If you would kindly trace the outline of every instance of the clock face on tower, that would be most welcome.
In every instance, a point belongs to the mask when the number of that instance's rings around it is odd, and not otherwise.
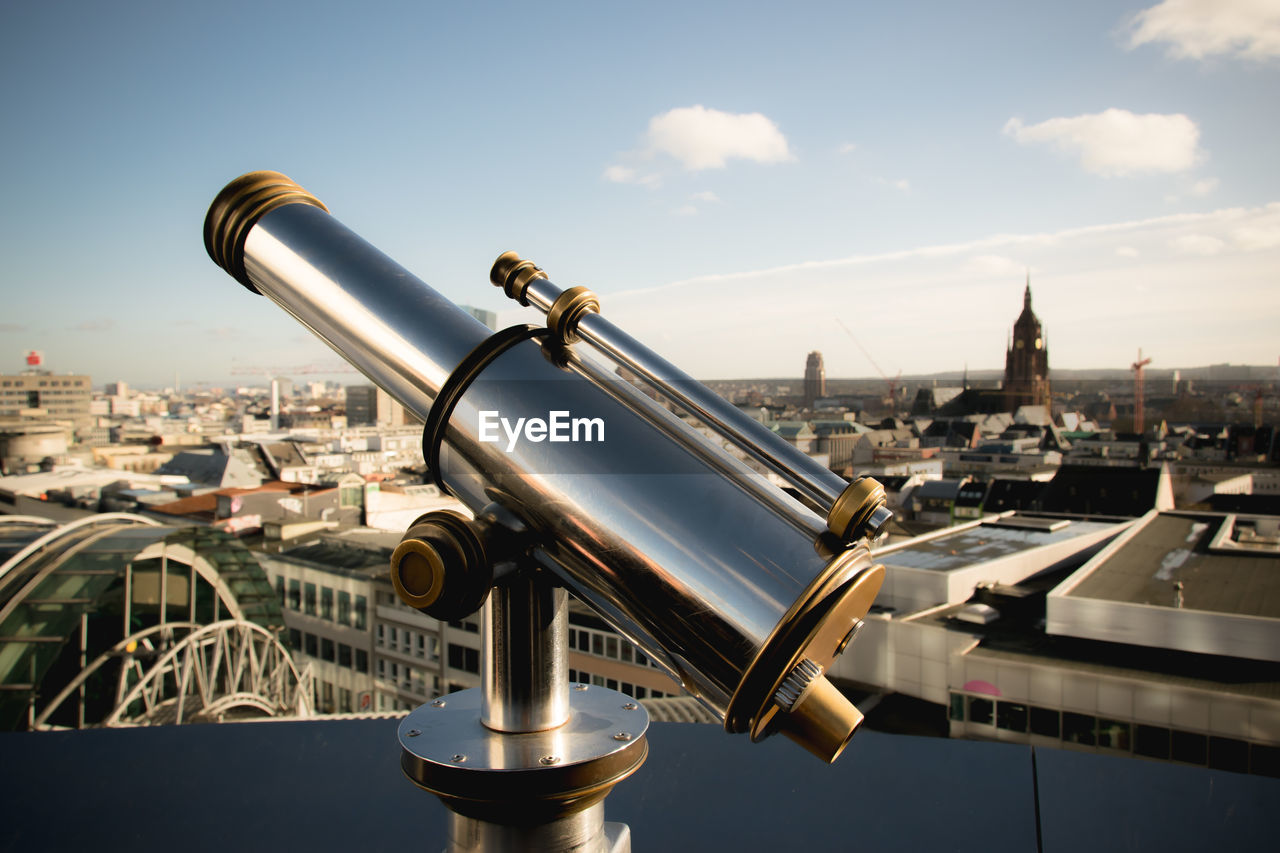
[[[1035,349],[1040,350],[1043,346],[1043,342],[1041,338],[1037,337],[1034,342]]]
[[[1024,348],[1024,341],[1020,339],[1015,341],[1015,348],[1020,349]]]

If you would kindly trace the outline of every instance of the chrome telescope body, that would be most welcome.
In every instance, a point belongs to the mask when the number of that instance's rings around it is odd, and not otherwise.
[[[578,289],[560,291],[530,263],[504,254],[492,275],[516,299],[548,310],[548,328],[516,327],[495,334],[339,223],[317,199],[280,174],[259,171],[231,182],[216,199],[205,222],[205,245],[215,261],[245,285],[275,302],[426,423],[423,451],[435,480],[480,516],[511,519],[519,549],[646,652],[725,723],[725,729],[759,738],[780,731],[828,762],[841,753],[862,717],[822,674],[857,631],[882,582],[883,567],[872,565],[865,534],[876,532],[889,518],[874,480],[847,484],[727,405],[603,319]],[[432,545],[397,552],[392,573],[402,598],[426,609],[454,573],[486,560],[483,543],[460,527],[436,532]],[[796,501],[617,374],[618,366],[633,371],[797,488],[804,502]],[[505,704],[485,712],[494,728],[502,718],[538,718]]]

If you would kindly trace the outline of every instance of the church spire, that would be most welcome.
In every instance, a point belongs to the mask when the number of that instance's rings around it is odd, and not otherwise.
[[[1026,273],[1026,285],[1024,293],[1024,310],[1031,310],[1031,295],[1029,279],[1029,268]]]

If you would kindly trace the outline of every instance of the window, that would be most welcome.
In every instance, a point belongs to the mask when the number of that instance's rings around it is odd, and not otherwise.
[[[366,597],[358,594],[355,598],[355,623],[354,627],[362,630],[366,628],[367,612],[367,602]]]
[[[1242,773],[1248,772],[1249,752],[1249,745],[1243,741],[1229,738],[1217,737],[1209,737],[1209,768],[1225,770]]]
[[[1204,735],[1175,730],[1172,733],[1172,757],[1174,761],[1203,765],[1207,763],[1207,740]]]
[[[1097,728],[1097,746],[1126,751],[1130,751],[1130,735],[1131,727],[1129,723],[1099,718]]]
[[[389,629],[389,646],[394,650],[398,644],[399,632],[395,626],[391,626]]]
[[[352,702],[352,694],[350,690],[346,688],[339,688],[338,693],[338,711],[342,713],[349,713],[353,711]]]
[[[301,594],[300,581],[292,578],[289,582],[289,606],[293,611],[301,611]]]
[[[968,701],[969,711],[968,717],[969,722],[987,725],[991,724],[993,720],[993,701],[974,697],[969,697]]]
[[[318,639],[315,635],[309,634],[304,634],[304,638],[306,654],[312,657],[318,657]]]
[[[289,644],[291,649],[295,651],[302,651],[302,633],[296,629],[289,629]]]
[[[1167,728],[1142,725],[1136,725],[1134,744],[1134,751],[1137,755],[1167,760],[1170,755],[1170,732]]]
[[[320,614],[322,618],[333,621],[333,614],[334,595],[332,589],[328,587],[321,587],[321,607]]]
[[[316,616],[316,584],[308,582],[304,584],[304,611],[307,615]]]
[[[425,658],[425,635],[421,633],[418,633],[416,639],[416,656],[420,658]]]
[[[949,716],[952,721],[963,722],[965,717],[964,710],[965,712],[964,696],[953,692],[950,696],[950,711]]]
[[[352,667],[352,648],[348,645],[339,643],[338,646],[338,657],[337,661],[340,666],[348,668]]]
[[[321,656],[323,660],[330,662],[335,662],[336,658],[335,645],[333,640],[328,638],[322,638],[321,643]]]
[[[386,661],[380,657],[377,661],[377,675],[379,679],[384,679],[386,675]]]
[[[448,648],[448,667],[474,673],[479,673],[479,654],[478,650],[450,644]]]
[[[369,671],[368,660],[368,655],[366,651],[358,648],[355,652],[356,671],[367,675]]]
[[[282,608],[286,606],[286,597],[285,580],[282,575],[275,578],[275,587],[279,602]]]
[[[1250,773],[1280,778],[1280,747],[1267,746],[1259,744],[1250,744]]]
[[[380,623],[376,627],[376,644],[380,647],[385,644],[385,626]]]
[[[1095,746],[1095,728],[1096,722],[1094,717],[1064,711],[1062,717],[1063,740],[1068,742],[1091,746]]]
[[[605,656],[612,659],[619,659],[618,642],[617,637],[606,637],[605,644]]]
[[[1055,710],[1032,706],[1030,710],[1029,718],[1031,734],[1055,738],[1059,738],[1060,732],[1059,712]]]
[[[338,609],[337,620],[339,624],[346,625],[351,625],[351,598],[350,593],[343,591],[339,591],[337,595]]]
[[[1028,722],[1028,711],[1025,705],[1001,701],[997,703],[996,724],[997,728],[1015,732],[1026,733]]]

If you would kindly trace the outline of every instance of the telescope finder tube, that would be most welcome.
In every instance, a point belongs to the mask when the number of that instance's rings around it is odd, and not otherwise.
[[[552,333],[565,342],[584,341],[645,381],[794,488],[806,503],[826,515],[830,531],[847,542],[866,536],[874,539],[893,516],[886,506],[885,490],[872,478],[859,478],[862,485],[850,484],[717,395],[602,316],[599,301],[589,289],[580,286],[561,291],[536,264],[509,250],[498,257],[490,270],[490,281],[509,297],[523,305],[531,305],[544,313]]]
[[[747,732],[757,740],[779,730],[827,762],[837,758],[862,720],[858,710],[828,682],[824,673],[870,608],[883,579],[883,567],[872,564],[865,540],[848,545],[828,531],[826,519],[808,512],[781,513],[742,484],[758,476],[695,433],[664,430],[585,375],[567,370],[552,346],[527,335],[489,335],[486,328],[340,224],[309,194],[279,173],[252,173],[227,186],[211,206],[204,233],[211,257],[231,273],[242,268],[248,285],[272,299],[423,420],[443,418],[438,446],[423,449],[439,460],[436,478],[475,513],[495,503],[516,516],[530,534],[529,552],[574,593],[639,646],[725,722],[727,732]],[[540,418],[562,411],[602,424],[599,442],[542,441],[527,430],[524,441],[494,442],[484,435],[485,418],[497,412],[512,423]],[[281,202],[260,212],[264,182]],[[450,378],[456,365],[470,365],[467,376]],[[446,389],[448,410],[431,411]],[[707,454],[722,454],[722,464],[710,464]]]

